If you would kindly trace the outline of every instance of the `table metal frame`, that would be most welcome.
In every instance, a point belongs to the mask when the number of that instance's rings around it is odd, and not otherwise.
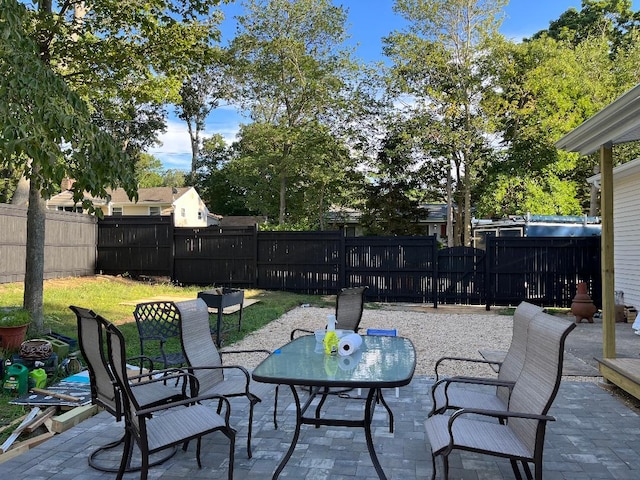
[[[318,379],[285,378],[261,373],[259,367],[254,370],[254,380],[263,382],[289,385],[296,407],[296,424],[291,444],[275,471],[272,478],[277,479],[295,450],[300,435],[301,425],[329,426],[359,427],[364,428],[367,448],[374,467],[380,479],[387,479],[378,458],[374,446],[371,425],[376,402],[378,398],[377,392],[381,388],[389,388],[407,385],[411,380],[415,366],[415,351],[412,345],[413,353],[413,366],[410,375],[394,379],[386,378],[383,382],[373,379],[369,380],[361,378],[351,380],[347,379],[336,380],[328,379],[324,380]],[[321,409],[332,387],[351,387],[368,389],[363,417],[359,419],[333,418],[320,418]],[[296,386],[300,385],[310,386],[311,390],[306,401],[302,405]],[[304,416],[318,394],[322,396],[315,410],[314,416]],[[314,341],[313,336],[297,337],[293,342],[302,341]],[[402,341],[408,341],[400,337],[392,337]],[[269,361],[268,357],[263,363]],[[278,355],[278,352],[271,355]]]

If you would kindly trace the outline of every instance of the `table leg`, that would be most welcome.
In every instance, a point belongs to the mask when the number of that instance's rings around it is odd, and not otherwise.
[[[289,460],[294,451],[298,441],[299,437],[302,420],[302,413],[299,396],[294,385],[290,385],[291,390],[295,401],[296,407],[296,424],[291,444],[288,450],[275,471],[272,478],[273,480],[277,479],[282,471]]]
[[[375,408],[375,404],[377,397],[377,388],[370,388],[367,398],[365,408],[364,427],[367,446],[373,465],[380,479],[385,480],[387,479],[381,466],[374,448],[371,427],[373,412]]]

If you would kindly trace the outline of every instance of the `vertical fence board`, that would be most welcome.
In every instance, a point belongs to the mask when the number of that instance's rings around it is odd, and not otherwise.
[[[96,265],[97,221],[95,217],[76,213],[66,212],[46,211],[45,230],[44,279],[49,279],[70,276],[86,276],[95,274]],[[27,225],[27,208],[0,204],[0,283],[23,282],[25,274]]]

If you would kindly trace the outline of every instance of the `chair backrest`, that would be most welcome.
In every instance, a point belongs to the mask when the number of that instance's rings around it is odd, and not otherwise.
[[[364,304],[364,297],[368,286],[362,286],[358,287],[352,287],[343,289],[338,293],[336,301],[336,320],[338,329],[358,331],[363,312]]]
[[[109,362],[112,366],[115,380],[118,388],[122,394],[123,405],[123,409],[128,428],[137,437],[139,441],[146,442],[146,434],[144,416],[139,416],[134,413],[141,407],[133,394],[129,382],[129,377],[127,372],[126,347],[124,337],[120,330],[114,324],[109,324],[106,327]]]
[[[576,327],[575,323],[541,312],[536,315],[530,322],[527,335],[526,355],[523,368],[512,392],[509,407],[509,411],[546,415],[555,399],[561,381],[565,341],[568,334]],[[517,418],[510,418],[508,423],[518,436],[532,452],[542,448],[544,429],[540,430],[540,421]]]
[[[178,313],[174,303],[169,301],[165,302],[148,302],[137,304],[134,310],[134,316],[138,329],[141,345],[141,353],[144,354],[144,340],[177,337],[180,335],[180,331]]]
[[[216,367],[222,365],[222,360],[211,335],[208,308],[206,304],[201,298],[176,303],[175,307],[179,313],[181,334],[182,350],[189,366],[196,367],[212,366]],[[193,372],[199,383],[201,393],[206,391],[224,380],[223,369],[201,369]]]
[[[516,381],[520,375],[525,360],[528,330],[530,322],[537,314],[543,311],[543,308],[526,302],[521,302],[514,312],[512,332],[512,339],[506,355],[499,369],[498,378],[507,381]],[[507,388],[499,388],[497,394],[502,399],[505,404],[508,404],[510,392]]]
[[[122,404],[119,392],[115,386],[115,379],[109,363],[105,333],[110,322],[88,309],[75,306],[68,307],[76,314],[77,320],[79,346],[83,357],[87,363],[91,385],[92,402],[104,408],[112,414],[119,420],[122,414]]]

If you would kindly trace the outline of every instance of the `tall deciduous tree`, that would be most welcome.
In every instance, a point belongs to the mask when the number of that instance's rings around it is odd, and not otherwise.
[[[463,206],[462,215],[457,215],[455,244],[471,244],[471,197],[478,168],[483,160],[486,147],[484,118],[480,109],[480,103],[483,93],[488,86],[478,67],[483,56],[487,54],[487,40],[497,35],[497,30],[501,22],[501,9],[506,2],[502,0],[436,0],[428,2],[421,0],[397,0],[393,9],[407,20],[408,26],[404,32],[395,32],[385,38],[385,54],[393,61],[392,72],[396,87],[402,92],[414,97],[417,114],[425,110],[440,121],[438,133],[430,136],[440,145],[441,152],[446,152],[446,157],[454,166],[457,206]]]
[[[130,105],[158,104],[176,99],[181,77],[209,50],[210,29],[196,20],[197,15],[205,15],[216,0],[162,0],[145,2],[111,1],[96,0],[88,7],[81,1],[55,4],[50,0],[35,2],[36,11],[14,0],[0,0],[2,15],[0,39],[0,90],[3,100],[0,104],[0,161],[3,169],[8,166],[29,181],[25,288],[24,305],[31,313],[34,330],[43,330],[43,302],[45,199],[58,190],[61,180],[66,177],[74,178],[74,200],[81,202],[85,190],[96,196],[106,196],[106,187],[124,187],[132,199],[136,194],[134,164],[129,139],[116,136],[118,121],[130,126],[126,113],[137,112]],[[99,127],[113,121],[110,135]]]
[[[216,49],[207,62],[186,78],[183,82],[180,92],[181,101],[176,105],[178,117],[186,122],[189,133],[192,153],[191,170],[191,176],[195,175],[197,169],[199,156],[203,141],[202,136],[205,129],[205,123],[208,116],[223,101],[231,99],[232,93],[231,77],[226,63],[224,50]]]
[[[266,184],[262,191],[264,198],[255,203],[262,209],[275,202],[279,225],[289,221],[292,193],[300,190],[295,187],[309,181],[308,172],[330,171],[339,166],[345,171],[351,168],[344,155],[324,156],[312,153],[315,144],[326,141],[325,134],[338,136],[335,123],[343,106],[341,102],[354,87],[350,82],[356,67],[344,45],[346,12],[328,0],[248,0],[245,4],[247,13],[239,18],[240,32],[231,45],[235,60],[234,68],[239,89],[238,101],[255,123],[242,128],[236,169],[242,167],[249,177],[251,172],[260,173]],[[326,209],[329,202],[325,200],[316,203]],[[310,168],[315,161],[321,168]]]

